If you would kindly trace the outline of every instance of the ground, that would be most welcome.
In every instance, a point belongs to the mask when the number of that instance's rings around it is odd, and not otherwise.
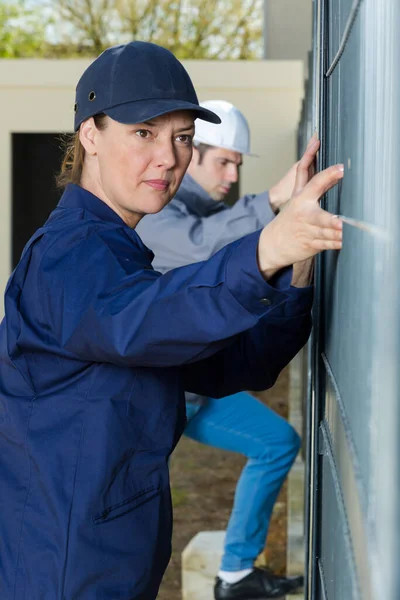
[[[174,507],[174,520],[173,553],[158,596],[158,600],[181,600],[181,552],[194,535],[200,531],[225,529],[231,508],[236,483],[245,460],[239,455],[222,451],[205,446],[183,437],[178,445],[171,462],[171,479]],[[286,562],[286,488],[284,487],[276,504],[268,538],[268,545],[265,555],[268,566],[278,573],[284,573]],[[258,395],[261,399],[282,416],[287,417],[288,380],[288,368],[281,375],[273,389]]]

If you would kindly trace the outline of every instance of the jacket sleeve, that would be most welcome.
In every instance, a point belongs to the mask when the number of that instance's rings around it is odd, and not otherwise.
[[[274,318],[283,312],[287,300],[291,295],[291,268],[282,271],[271,286],[265,282],[258,269],[256,253],[260,232],[253,233],[226,247],[208,261],[174,270],[162,276],[143,260],[143,251],[134,244],[130,258],[117,254],[121,241],[112,229],[111,233],[94,233],[70,244],[68,252],[58,250],[55,243],[43,256],[38,274],[38,287],[41,298],[42,314],[41,318],[47,330],[52,333],[58,345],[73,356],[85,360],[127,365],[168,367],[181,365],[206,358],[232,343],[233,337],[251,328],[270,314]]]
[[[179,210],[179,205],[170,205],[155,215],[146,215],[139,224],[137,230],[146,245],[150,247],[155,254],[154,267],[162,272],[191,263],[207,260],[223,247],[239,238],[254,232],[268,224],[275,216],[270,205],[268,191],[258,195],[246,195],[236,202],[234,206],[204,217],[186,213]]]
[[[182,367],[185,390],[193,393],[216,398],[227,396],[245,390],[261,391],[273,386],[281,371],[307,342],[311,329],[311,310],[313,293],[311,288],[293,289],[292,299],[287,301],[283,314],[275,318],[271,315],[263,318],[251,329],[237,336],[231,345],[206,360]]]

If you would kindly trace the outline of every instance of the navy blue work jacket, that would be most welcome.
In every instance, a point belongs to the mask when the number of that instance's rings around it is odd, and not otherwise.
[[[106,204],[78,186],[70,185],[46,223],[31,239],[9,281],[5,296],[5,317],[0,328],[0,600],[154,600],[170,555],[172,517],[167,461],[182,432],[185,420],[184,389],[218,398],[245,389],[264,389],[273,384],[280,370],[304,344],[310,332],[311,289],[299,290],[290,287],[291,269],[282,272],[270,285],[263,280],[257,267],[256,254],[259,232],[235,241],[206,262],[185,266],[160,276],[151,266],[152,255],[137,235]]]

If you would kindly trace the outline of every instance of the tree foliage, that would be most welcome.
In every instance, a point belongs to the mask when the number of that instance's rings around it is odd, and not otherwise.
[[[23,1],[4,1],[0,0],[0,57],[5,58],[14,58],[42,56],[46,43],[45,37],[46,33],[46,24],[40,19],[37,11],[29,9]]]
[[[247,59],[261,56],[262,44],[262,0],[51,0],[35,0],[29,11],[23,1],[18,3],[20,18],[13,16],[16,29],[10,32],[9,52],[1,54],[3,46],[0,44],[0,56],[52,56],[63,57],[89,55],[97,55],[108,46],[134,40],[150,41],[167,47],[181,59]],[[16,48],[23,32],[27,39]],[[32,29],[32,22],[38,27]]]

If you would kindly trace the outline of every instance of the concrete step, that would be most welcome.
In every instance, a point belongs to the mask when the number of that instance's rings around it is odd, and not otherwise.
[[[191,540],[182,553],[182,600],[212,600],[216,573],[218,572],[222,556],[225,531],[205,531],[199,533]]]
[[[207,531],[199,533],[191,540],[182,553],[182,600],[213,600],[213,591],[216,573],[218,572],[222,556],[225,531]],[[303,595],[292,595],[287,597],[287,600],[303,600]]]

